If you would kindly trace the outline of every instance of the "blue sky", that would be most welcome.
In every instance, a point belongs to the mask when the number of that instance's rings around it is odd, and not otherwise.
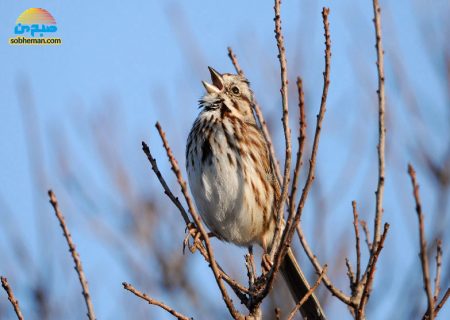
[[[53,145],[61,132],[71,142],[68,157],[73,154],[84,161],[79,178],[87,184],[94,181],[102,191],[95,209],[104,213],[114,209],[101,199],[116,196],[93,153],[86,119],[96,119],[100,125],[110,116],[121,129],[112,137],[135,183],[142,188],[152,178],[140,148],[140,140],[150,141],[164,173],[171,174],[153,126],[158,119],[167,131],[179,161],[183,164],[184,141],[197,112],[197,101],[203,91],[200,81],[208,78],[208,64],[223,72],[234,71],[226,55],[226,46],[233,47],[270,122],[279,154],[283,145],[281,138],[279,83],[273,28],[273,3],[254,0],[218,2],[206,1],[138,1],[127,3],[116,1],[72,2],[4,0],[0,4],[0,56],[2,63],[0,78],[0,199],[11,209],[0,212],[5,228],[14,225],[38,262],[46,265],[38,247],[39,223],[52,241],[60,241],[60,233],[46,203],[46,188],[64,189],[68,187],[58,178],[57,158]],[[312,132],[321,92],[323,63],[323,31],[320,11],[323,5],[331,7],[332,69],[328,106],[319,158],[315,196],[334,199],[323,209],[328,212],[324,224],[327,241],[351,240],[351,200],[358,200],[364,216],[372,217],[376,184],[376,73],[371,1],[284,1],[282,9],[283,29],[285,33],[291,92],[291,123],[295,125],[296,113],[295,76],[300,74],[304,80],[309,122],[308,133]],[[450,12],[448,0],[437,0],[430,3],[402,0],[393,2],[382,1],[388,104],[388,154],[385,207],[385,220],[392,224],[385,255],[392,265],[380,266],[379,288],[403,284],[405,280],[398,276],[404,269],[419,268],[416,223],[406,168],[407,161],[416,161],[424,204],[427,208],[427,232],[434,233],[438,219],[444,227],[450,225],[449,212],[435,212],[439,207],[434,183],[421,166],[417,151],[422,143],[435,160],[444,157],[449,143],[449,101],[446,80],[444,51],[448,52],[449,23],[447,17]],[[55,17],[63,44],[57,47],[9,46],[6,40],[12,36],[16,18],[29,7],[44,7]],[[41,184],[33,182],[24,117],[34,114],[20,105],[24,90],[29,90],[33,100],[42,144],[38,146],[46,175]],[[84,261],[92,261],[85,268],[93,273],[113,260],[85,226],[73,230]],[[120,283],[127,272],[114,267],[91,285],[99,318],[114,318],[100,280]],[[418,114],[411,116],[412,104],[403,100],[401,83],[394,79],[400,65],[406,66],[402,74],[417,98]],[[391,299],[383,299],[379,306],[369,306],[374,319],[380,319],[397,301],[398,293],[393,290]],[[309,201],[304,226],[312,225],[321,204]],[[18,268],[11,277],[19,279],[18,295],[24,297],[24,268]],[[53,245],[60,251],[42,253],[51,260],[67,252],[62,245]],[[60,274],[53,279],[56,292],[61,292],[65,276]],[[68,213],[76,214],[76,205],[70,203],[70,191],[65,197]],[[337,248],[329,244],[321,250],[327,258]],[[0,259],[1,273],[16,268]],[[348,316],[344,308],[331,305],[336,314]],[[425,300],[417,272],[417,294],[423,295],[421,307]],[[153,180],[149,194],[162,193]],[[3,249],[8,247],[8,237],[0,235]],[[312,238],[325,236],[308,229],[307,234]],[[449,306],[442,311],[441,318],[449,317],[450,311]],[[87,216],[96,214],[85,205]],[[68,221],[87,221],[69,216]],[[70,285],[76,288],[76,279],[72,278]],[[34,215],[35,210],[48,216]],[[118,292],[122,288],[109,286]],[[379,298],[375,290],[372,299]]]

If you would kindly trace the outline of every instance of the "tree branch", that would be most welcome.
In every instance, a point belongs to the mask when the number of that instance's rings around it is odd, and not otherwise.
[[[191,223],[191,222],[183,206],[180,202],[178,198],[174,196],[167,184],[158,168],[155,158],[154,159],[152,155],[150,149],[147,144],[143,141],[142,142],[142,148],[152,166],[152,169],[160,182],[164,190],[165,195],[166,194],[179,210],[187,226]]]
[[[422,207],[420,199],[419,191],[419,187],[416,180],[416,173],[414,169],[410,163],[408,166],[408,172],[411,178],[411,182],[413,187],[413,195],[415,200],[416,206],[416,211],[418,216],[419,224],[420,246],[420,257],[422,268],[423,282],[425,291],[428,301],[428,310],[427,312],[430,320],[434,320],[434,302],[432,289],[431,284],[429,268],[427,252],[427,247],[425,234],[424,217],[422,211]]]
[[[450,296],[450,288],[447,288],[446,292],[441,300],[436,307],[434,311],[434,314],[437,315],[438,313],[444,305]]]
[[[386,134],[385,121],[385,87],[384,64],[384,54],[382,42],[381,27],[381,11],[378,0],[373,0],[374,23],[376,39],[377,60],[378,82],[378,111],[379,115],[378,119],[379,133],[379,140],[377,149],[378,151],[378,183],[376,193],[376,205],[374,225],[374,234],[372,250],[377,251],[376,247],[380,240],[382,220],[383,210],[383,201],[385,177],[385,138]]]
[[[354,225],[355,235],[356,255],[356,261],[357,259],[356,267],[357,271],[356,272],[355,287],[358,286],[360,280],[361,274],[361,257],[360,242],[358,216],[357,207],[356,201],[352,201],[353,214],[354,218]]]
[[[178,312],[164,303],[154,299],[148,296],[147,294],[143,293],[135,288],[130,284],[125,282],[121,283],[125,289],[131,292],[135,295],[148,302],[149,304],[157,306],[163,309],[174,316],[175,317],[180,320],[191,320],[194,318],[190,318]]]
[[[319,112],[317,116],[317,120],[311,155],[309,162],[310,163],[308,174],[301,196],[300,201],[297,207],[295,218],[293,225],[297,232],[300,241],[305,252],[318,274],[322,274],[323,269],[315,254],[312,251],[308,243],[301,227],[299,223],[307,197],[313,181],[316,163],[317,152],[319,143],[322,124],[326,110],[326,103],[330,78],[331,48],[331,42],[328,18],[329,12],[329,8],[323,8],[322,14],[324,27],[325,45],[325,70],[323,74],[324,79],[322,97]],[[325,273],[323,279],[325,285],[330,292],[347,305],[352,305],[351,299],[344,293],[333,285],[331,281]]]
[[[433,298],[434,304],[436,304],[439,296],[440,290],[440,284],[442,261],[442,240],[438,239],[440,240],[437,240],[437,244],[436,263],[436,275],[434,283],[435,288],[434,292],[434,296]]]
[[[434,310],[434,316],[436,317],[450,296],[450,288],[447,288],[447,289],[443,297],[439,303],[437,305]],[[427,309],[427,312],[423,315],[422,320],[429,320],[429,314]]]
[[[372,243],[370,241],[370,231],[368,227],[367,222],[363,220],[360,220],[360,224],[364,232],[365,236],[365,241],[367,245],[369,251],[371,252],[372,250]]]
[[[347,269],[347,274],[349,278],[350,282],[350,288],[352,289],[352,293],[353,291],[356,286],[355,287],[356,280],[355,275],[352,268],[351,264],[347,256],[346,258],[345,258],[345,262]]]
[[[63,231],[64,236],[66,240],[75,265],[75,269],[78,275],[79,280],[82,288],[82,292],[88,312],[87,315],[90,320],[96,320],[94,309],[89,291],[88,283],[85,275],[83,269],[80,257],[76,249],[72,239],[71,235],[67,226],[63,215],[59,208],[56,196],[55,195],[52,190],[49,190],[48,193],[50,200],[49,200],[54,210],[56,216],[58,220]]]
[[[291,192],[289,200],[289,218],[287,219],[292,219],[295,209],[295,201],[300,171],[303,162],[302,160],[306,137],[306,125],[305,107],[303,86],[302,81],[300,77],[298,77],[296,82],[298,91],[299,105],[299,124],[298,147],[296,161],[293,177],[291,188]]]
[[[328,8],[323,8],[322,15],[324,24],[326,44],[325,55],[324,89],[319,113],[317,117],[316,132],[314,138],[313,147],[311,155],[308,177],[302,192],[301,198],[295,215],[290,215],[286,222],[279,249],[275,252],[275,256],[272,271],[268,281],[268,287],[270,287],[273,282],[273,276],[278,270],[290,244],[296,228],[300,230],[299,224],[302,211],[305,202],[314,177],[314,173],[318,146],[322,121],[324,116],[329,82],[330,61],[331,55],[331,43],[330,39],[328,18],[329,10]],[[315,265],[317,273],[321,274],[323,270],[320,264],[310,250],[309,251],[316,261],[317,264]],[[336,293],[344,299],[346,298],[344,294],[336,289]],[[329,280],[325,275],[324,278],[328,280],[324,283],[332,286]],[[304,237],[299,235],[302,241],[306,241]],[[274,10],[277,12],[276,5]]]
[[[303,297],[296,305],[291,312],[287,318],[287,320],[291,320],[293,319],[295,315],[302,306],[314,292],[320,284],[323,278],[323,277],[327,270],[327,265],[324,265],[323,270],[319,277],[315,283],[308,291]]]
[[[315,269],[318,274],[322,274],[323,270],[320,263],[317,258],[312,251],[312,250],[306,240],[303,230],[299,224],[296,229],[302,246],[311,263]],[[331,281],[326,274],[323,275],[323,281],[328,290],[335,296],[345,304],[350,306],[354,306],[354,305],[350,298],[342,291],[334,286]]]
[[[322,14],[323,18],[325,42],[325,71],[323,72],[324,82],[320,108],[317,116],[317,120],[311,155],[310,162],[309,160],[310,165],[308,173],[307,179],[304,186],[299,204],[297,208],[297,215],[301,215],[307,197],[311,186],[314,179],[317,154],[322,124],[326,110],[326,103],[330,79],[331,46],[331,41],[329,29],[329,24],[328,20],[329,10],[328,8],[323,8]]]
[[[13,291],[9,285],[8,281],[6,277],[0,277],[0,278],[2,285],[8,296],[8,299],[11,303],[13,307],[17,317],[19,320],[23,320],[24,318],[21,311],[19,304],[19,302],[15,297]]]
[[[364,287],[358,307],[356,310],[356,320],[360,320],[365,318],[364,314],[365,312],[365,306],[369,298],[371,288],[373,281],[376,268],[376,264],[382,249],[383,249],[385,238],[386,240],[387,233],[389,229],[389,224],[385,223],[384,227],[384,231],[381,237],[379,242],[376,246],[376,251],[371,254],[367,268],[366,274],[367,276]]]
[[[287,198],[290,175],[292,150],[291,145],[291,134],[289,124],[288,87],[287,65],[284,41],[281,24],[281,0],[274,0],[275,24],[275,37],[279,54],[278,55],[280,66],[280,71],[282,107],[282,119],[285,142],[285,154],[284,171],[281,189],[281,194],[280,199],[277,199],[276,223],[276,227],[270,255],[272,262],[279,247],[282,234],[283,215],[285,202]]]
[[[244,76],[244,73],[240,66],[238,62],[237,57],[234,53],[231,47],[227,47],[228,55],[236,71],[239,75]]]

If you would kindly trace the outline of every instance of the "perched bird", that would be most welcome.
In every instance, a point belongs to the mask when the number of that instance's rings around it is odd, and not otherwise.
[[[199,102],[201,110],[188,136],[186,150],[186,162],[189,184],[198,210],[209,229],[220,239],[241,246],[260,245],[266,253],[270,250],[273,241],[276,224],[276,215],[280,197],[280,188],[270,158],[267,144],[253,116],[252,109],[254,98],[247,79],[240,75],[221,74],[209,66],[212,83],[203,82],[206,92]],[[310,287],[298,264],[292,251],[289,249],[281,266],[281,270],[296,303],[307,293]],[[305,319],[326,319],[315,295],[310,296],[300,311]]]

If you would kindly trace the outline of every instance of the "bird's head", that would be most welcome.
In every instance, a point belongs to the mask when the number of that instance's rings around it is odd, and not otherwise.
[[[206,90],[206,93],[200,101],[200,105],[205,108],[214,109],[225,108],[221,111],[230,112],[234,115],[244,119],[246,121],[254,122],[252,111],[253,99],[253,93],[250,88],[248,80],[241,75],[230,74],[228,73],[221,74],[211,67],[208,67],[211,75],[211,83],[203,81],[202,82]]]

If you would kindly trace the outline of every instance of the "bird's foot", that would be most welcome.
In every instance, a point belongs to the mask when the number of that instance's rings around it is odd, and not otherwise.
[[[270,255],[266,253],[265,252],[262,256],[262,260],[261,265],[263,274],[264,274],[268,273],[273,266],[273,263],[270,258]]]
[[[187,234],[183,241],[183,255],[185,251],[186,246],[192,253],[193,253],[202,246],[203,237],[201,233],[194,224],[192,222],[188,224],[186,228]],[[208,237],[211,238],[211,237],[215,237],[215,233],[208,233]],[[190,236],[191,238],[192,236],[193,240],[192,245],[189,240]]]

